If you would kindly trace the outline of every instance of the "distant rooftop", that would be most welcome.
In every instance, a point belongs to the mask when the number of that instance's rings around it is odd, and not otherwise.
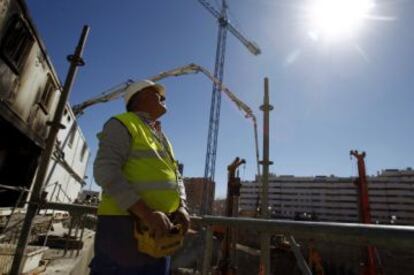
[[[414,171],[411,167],[407,167],[407,168],[402,170],[396,169],[388,169],[382,170],[379,174],[378,172],[378,176],[383,177],[398,177],[407,176],[414,177]]]
[[[280,174],[282,175],[278,175],[274,173],[269,173],[269,179],[271,180],[277,178],[278,180],[282,180],[286,179],[287,180],[291,179],[300,180],[322,180],[326,179],[326,180],[330,179],[334,180],[339,178],[344,179],[355,178],[353,177],[339,177],[332,174],[330,175],[326,175],[304,176],[297,176],[288,174],[286,175]],[[414,178],[414,170],[410,167],[405,168],[407,169],[386,169],[379,171],[378,171],[376,175],[368,176],[371,177],[405,177]],[[258,181],[258,177],[256,174],[256,180],[251,182],[256,182]],[[245,181],[243,182],[247,182],[249,181]]]

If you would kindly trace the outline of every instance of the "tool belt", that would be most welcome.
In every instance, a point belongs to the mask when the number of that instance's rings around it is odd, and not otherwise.
[[[167,235],[160,237],[156,238],[150,234],[149,228],[140,220],[135,220],[134,236],[137,241],[137,247],[138,251],[146,254],[151,256],[155,258],[159,258],[172,255],[181,247],[183,243],[184,235],[183,229],[181,224],[174,224],[174,226]]]

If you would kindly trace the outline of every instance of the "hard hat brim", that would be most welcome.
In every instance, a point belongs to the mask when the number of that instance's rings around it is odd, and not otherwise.
[[[161,96],[164,100],[166,91],[164,86],[160,84],[153,82],[149,80],[143,80],[143,81],[132,83],[126,90],[126,95],[124,96],[125,104],[127,105],[130,99],[135,95],[141,91],[147,88],[151,87],[155,89]]]
[[[163,85],[156,83],[152,86],[148,86],[150,87],[154,87],[161,96],[165,99],[165,87]]]

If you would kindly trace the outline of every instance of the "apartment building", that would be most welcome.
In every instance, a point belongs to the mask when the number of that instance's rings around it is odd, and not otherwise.
[[[321,176],[309,177],[296,177],[292,175],[269,175],[269,207],[273,218],[302,219],[342,222],[358,222],[359,218],[357,190],[354,177]],[[414,225],[414,171],[410,168],[402,170],[394,169],[383,170],[375,176],[367,177],[372,220],[377,223],[386,224]],[[256,181],[242,183],[240,202],[240,209],[241,215],[253,216],[260,206],[261,183]]]
[[[208,195],[206,199],[207,199],[207,205],[209,210],[211,211],[213,206],[215,187],[215,183],[202,177],[185,177],[183,181],[185,186],[187,197],[187,203],[191,214],[201,214],[201,208],[203,205],[203,193],[205,187]]]

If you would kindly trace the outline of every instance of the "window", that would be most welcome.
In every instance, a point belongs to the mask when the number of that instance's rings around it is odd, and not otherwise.
[[[84,142],[82,148],[80,157],[80,161],[83,162],[86,154],[87,148],[86,142]]]
[[[52,100],[54,93],[57,89],[50,75],[48,75],[48,78],[46,84],[39,102],[42,107],[46,112],[49,110]]]
[[[75,138],[76,134],[76,123],[73,123],[73,125],[71,127],[69,134],[68,147],[71,148],[72,148]]]
[[[26,25],[20,17],[16,15],[12,18],[4,36],[1,43],[1,53],[5,60],[15,73],[19,73],[22,68],[34,42],[34,40],[29,31]]]

